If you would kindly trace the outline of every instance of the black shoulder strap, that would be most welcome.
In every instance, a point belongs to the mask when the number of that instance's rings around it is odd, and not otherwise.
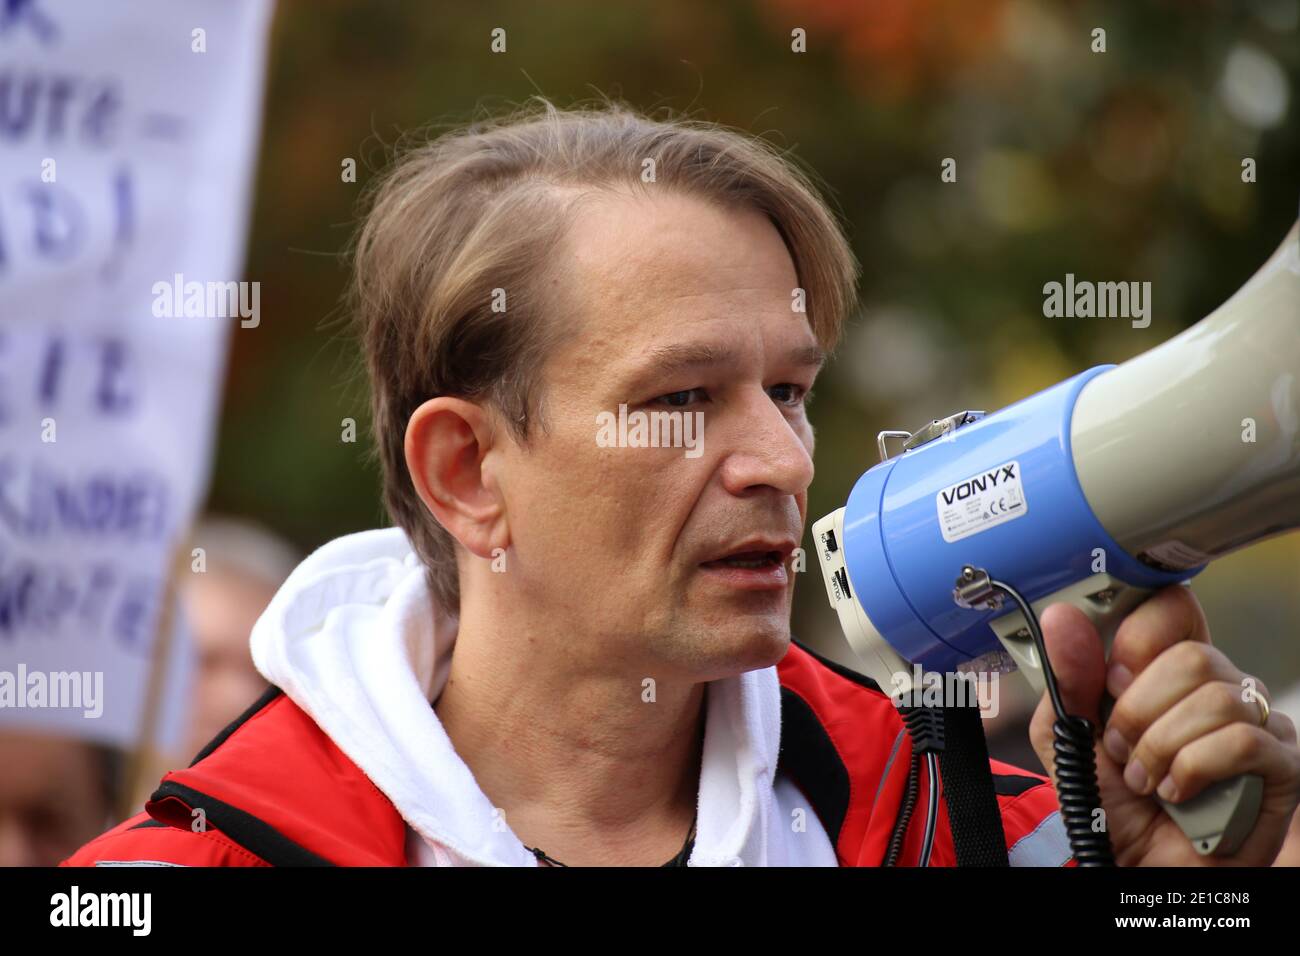
[[[951,706],[944,708],[944,749],[940,756],[940,770],[958,866],[1005,867],[1009,865],[1001,814],[997,801],[980,710],[977,706]]]

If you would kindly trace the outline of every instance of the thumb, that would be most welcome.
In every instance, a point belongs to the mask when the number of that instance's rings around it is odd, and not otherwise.
[[[1106,685],[1106,664],[1103,643],[1094,625],[1078,607],[1064,603],[1048,606],[1039,619],[1047,652],[1064,705],[1068,713],[1089,719],[1095,727],[1099,726],[1101,701]]]
[[[1095,627],[1082,611],[1070,604],[1058,603],[1047,607],[1039,618],[1048,658],[1067,714],[1089,719],[1095,728],[1100,727],[1100,703],[1105,690],[1106,666],[1103,643]],[[1049,694],[1046,690],[1031,721],[1030,734],[1031,740],[1045,767],[1052,768],[1052,726],[1057,718]]]

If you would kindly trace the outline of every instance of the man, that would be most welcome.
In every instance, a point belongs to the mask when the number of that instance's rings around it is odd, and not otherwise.
[[[209,515],[196,524],[192,545],[205,549],[205,572],[180,577],[180,594],[191,626],[196,652],[195,672],[190,692],[190,719],[185,752],[186,758],[198,752],[266,689],[266,681],[255,669],[249,652],[248,637],[252,627],[302,557],[289,544],[264,527],[242,519]]]
[[[115,803],[124,765],[123,755],[117,749],[85,740],[18,727],[0,727],[0,827],[0,867],[54,866],[114,821]]]
[[[906,789],[911,750],[895,707],[878,688],[790,642],[791,554],[803,537],[814,444],[804,403],[851,307],[857,268],[835,219],[805,179],[765,145],[703,123],[656,123],[620,108],[564,114],[547,105],[534,115],[458,132],[410,152],[379,185],[357,246],[355,304],[369,368],[387,504],[400,529],[355,535],[324,546],[290,577],[252,632],[254,662],[275,688],[190,768],[167,776],[143,815],[84,848],[70,862],[145,861],[233,865],[309,863],[452,865],[880,865],[886,858]],[[1231,699],[1242,675],[1209,644],[1204,621],[1186,588],[1171,588],[1133,614],[1117,639],[1109,676],[1095,632],[1066,607],[1045,614],[1057,671],[1074,707],[1094,718],[1105,681],[1118,696],[1111,740],[1129,754],[1100,755],[1102,796],[1121,863],[1203,862],[1149,796],[1168,774],[1181,795],[1248,770],[1266,777],[1260,821],[1234,862],[1268,864],[1276,857],[1300,790],[1300,757],[1291,723]],[[994,762],[995,784],[1010,863],[1060,865],[1069,859],[1050,782]],[[655,411],[675,426],[652,442],[623,424]],[[923,812],[903,833],[898,863],[919,861]],[[956,859],[942,806],[932,864]],[[1037,750],[1051,766],[1042,707],[1032,730]]]

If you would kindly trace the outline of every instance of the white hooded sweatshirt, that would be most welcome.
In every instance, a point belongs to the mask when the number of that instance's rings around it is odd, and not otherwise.
[[[344,536],[318,549],[291,574],[254,627],[251,639],[252,658],[261,674],[301,707],[392,803],[407,823],[407,858],[413,866],[538,866],[538,861],[506,824],[455,750],[432,706],[446,683],[457,632],[457,619],[433,606],[420,563],[403,531],[394,527]],[[709,684],[696,839],[689,866],[837,866],[834,848],[806,798],[786,776],[775,776],[780,730],[780,690],[775,666]]]

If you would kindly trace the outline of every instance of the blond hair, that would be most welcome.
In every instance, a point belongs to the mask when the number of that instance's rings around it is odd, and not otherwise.
[[[372,386],[372,413],[386,506],[393,520],[405,530],[425,566],[434,600],[453,613],[459,611],[459,582],[454,540],[427,510],[414,489],[404,455],[405,430],[413,411],[431,397],[447,395],[492,402],[521,444],[527,445],[534,423],[544,430],[537,371],[561,327],[551,318],[545,279],[582,190],[644,188],[643,171],[652,166],[654,184],[731,208],[748,207],[769,217],[790,252],[814,336],[830,352],[854,303],[858,268],[838,221],[807,176],[765,141],[715,124],[684,118],[653,119],[624,105],[607,101],[594,108],[561,110],[539,97],[516,113],[460,128],[401,151],[396,162],[367,189],[365,218],[355,243],[350,301]],[[509,316],[492,308],[494,289],[509,289]]]

